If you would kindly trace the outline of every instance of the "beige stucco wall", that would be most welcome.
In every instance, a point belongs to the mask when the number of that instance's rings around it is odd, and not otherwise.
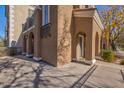
[[[79,32],[80,33],[85,35],[85,41],[86,39],[85,46],[85,58],[88,60],[92,60],[92,18],[87,18],[75,17],[74,22],[74,28],[75,26],[73,33],[73,38],[72,36],[73,40],[72,45],[73,46],[73,50],[71,51],[73,51],[73,55],[72,58],[76,58],[76,49],[75,51],[76,47],[76,38]]]
[[[32,31],[34,35],[34,52],[33,57],[34,59],[38,59],[40,58],[45,61],[55,66],[57,66],[57,6],[50,6],[50,22],[51,26],[50,27],[50,31],[45,31],[45,33],[43,32],[44,30],[42,28],[42,10],[38,9],[35,10],[35,16],[34,25],[35,27],[29,31],[22,34],[24,35],[22,36],[27,35],[28,35],[27,44],[27,54],[29,53],[30,55],[30,47],[29,36]]]
[[[92,41],[93,41],[92,45],[93,49],[92,55],[95,56],[95,48],[99,50],[97,50],[98,54],[100,53],[101,39],[102,29],[101,30],[96,20],[94,18],[92,22],[93,26],[93,33],[92,37],[93,35]],[[98,34],[98,40],[97,38],[98,42],[98,46],[95,40],[97,32]],[[99,48],[96,48],[97,47]]]
[[[51,26],[50,35],[51,35],[49,38],[49,36],[45,38],[46,37],[42,38],[40,39],[42,39],[41,42],[41,55],[42,59],[46,61],[55,66],[57,66],[57,6],[50,6],[50,16],[51,14],[50,19]]]
[[[22,52],[25,53],[26,51],[26,55],[31,54],[31,52],[32,48],[30,47],[32,47],[31,44],[31,36],[29,39],[29,35],[30,37],[32,33],[35,39],[36,38],[35,34],[36,30],[35,32],[35,27],[31,29],[27,31],[26,30],[23,34],[22,32],[22,38],[21,36],[22,40],[22,49],[23,47]],[[25,40],[26,43],[26,47],[24,44],[24,37],[26,37],[26,42]],[[34,47],[36,46],[36,42],[35,40]],[[33,55],[37,52],[35,50]],[[25,49],[25,50],[24,51],[24,49]]]
[[[18,47],[22,46],[22,25],[26,20],[26,19],[28,16],[28,10],[30,6],[25,5],[27,6],[23,5],[15,5],[14,8],[14,37],[13,37],[16,42],[17,42],[16,46]]]
[[[71,6],[68,6],[64,5],[66,6],[60,5],[62,6],[58,6],[58,21],[57,36],[57,64],[58,66],[63,65],[70,62],[71,60],[71,35],[72,21],[73,21],[72,18],[72,14],[73,6],[69,5]]]
[[[34,57],[41,57],[42,59],[55,66],[61,66],[70,62],[74,58],[76,58],[76,38],[78,34],[79,33],[84,34],[86,42],[85,43],[85,56],[86,60],[91,60],[95,59],[95,40],[96,32],[98,32],[100,38],[101,30],[96,22],[93,18],[94,17],[74,17],[73,14],[73,6],[64,6],[62,5],[58,6],[54,5],[56,6],[50,6],[50,24],[51,22],[50,30],[48,34],[50,34],[50,36],[48,35],[45,37],[41,37],[41,32],[43,31],[41,27],[42,27],[42,12],[40,9],[38,13],[37,19],[35,19],[35,27],[32,31],[34,35]],[[15,23],[13,24],[17,24],[19,25],[15,26],[14,36],[15,40],[19,41],[19,46],[22,46],[20,42],[21,42],[21,39],[19,39],[19,36],[21,36],[22,27],[22,23],[24,23],[25,22],[27,17],[28,17],[28,12],[29,6],[15,6],[15,13],[17,14],[15,17]],[[27,49],[30,45],[27,39]],[[29,35],[30,33],[30,31],[26,33],[25,34]],[[26,51],[28,52],[31,50],[29,49]],[[100,51],[100,47],[99,45],[99,49],[98,51]],[[99,44],[100,44],[100,39],[99,40]]]

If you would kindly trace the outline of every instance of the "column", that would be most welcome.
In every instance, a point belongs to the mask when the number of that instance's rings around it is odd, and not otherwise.
[[[37,60],[35,61],[40,61],[42,59],[41,56],[41,38],[40,34],[42,23],[42,13],[40,9],[38,8],[36,8],[35,13],[35,20],[34,21],[35,29],[34,36],[35,34],[34,43],[34,55],[33,59]]]

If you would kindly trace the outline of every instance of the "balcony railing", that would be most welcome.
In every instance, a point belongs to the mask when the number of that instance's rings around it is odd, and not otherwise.
[[[42,31],[41,32],[41,37],[44,38],[51,37],[51,32],[50,34],[51,28],[51,23],[49,23],[41,27]]]
[[[34,25],[34,16],[29,17],[27,18],[25,23],[23,24],[22,25],[22,30],[23,32],[27,30]]]

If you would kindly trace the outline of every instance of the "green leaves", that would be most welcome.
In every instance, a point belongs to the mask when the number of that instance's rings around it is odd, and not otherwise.
[[[105,34],[103,34],[107,41],[110,43],[117,40],[118,39],[120,34],[124,31],[124,6],[117,6],[113,5],[115,6],[109,6],[109,8],[107,10],[101,11],[100,12],[101,19],[103,23],[104,27],[103,33]]]

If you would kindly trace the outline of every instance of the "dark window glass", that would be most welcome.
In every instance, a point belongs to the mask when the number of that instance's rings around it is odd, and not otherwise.
[[[88,8],[88,5],[85,5],[85,8]]]

